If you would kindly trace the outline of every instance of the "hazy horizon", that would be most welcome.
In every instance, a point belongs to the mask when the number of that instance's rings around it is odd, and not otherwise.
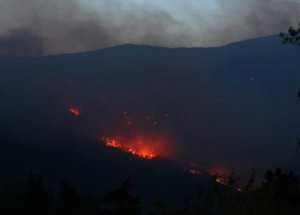
[[[285,1],[277,0],[266,0],[262,1],[256,0],[241,1],[233,0],[226,1],[222,0],[209,1],[205,0],[200,1],[190,0],[186,1],[174,0],[158,0],[149,2],[144,0],[130,0],[125,2],[118,0],[93,0],[89,1],[77,0],[68,1],[64,0],[51,0],[46,2],[39,0],[30,0],[25,2],[18,0],[0,0],[0,23],[2,27],[0,31],[0,54],[26,55],[43,55],[89,51],[121,44],[138,44],[169,47],[210,47],[220,46],[230,43],[265,36],[274,35],[286,30],[289,26],[297,23],[297,15],[300,11],[300,5],[298,0]]]

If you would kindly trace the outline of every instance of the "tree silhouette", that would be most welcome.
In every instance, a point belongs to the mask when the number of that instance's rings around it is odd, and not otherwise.
[[[58,214],[64,215],[69,214],[67,215],[79,214],[80,210],[80,205],[81,205],[79,193],[77,192],[76,188],[72,186],[65,182],[62,182],[60,185],[59,197]]]
[[[28,214],[34,215],[45,214],[49,214],[50,208],[50,200],[49,195],[45,187],[43,177],[31,173],[28,180],[27,189],[25,198],[26,200],[25,209]]]
[[[300,45],[300,22],[297,28],[292,27],[292,26],[289,28],[287,33],[280,33],[280,37],[282,38],[283,43],[287,43],[296,44]]]
[[[256,178],[256,173],[255,169],[252,169],[251,176],[250,174],[249,180],[248,180],[244,190],[247,191],[249,191],[253,189],[255,184]]]
[[[127,179],[118,189],[114,191],[107,194],[104,199],[102,203],[102,212],[103,214],[112,215],[137,215],[141,214],[141,209],[140,202],[138,198],[130,194],[131,184],[130,179]]]
[[[293,44],[300,45],[300,22],[298,25],[298,28],[290,27],[287,33],[280,33],[280,37],[281,37],[284,44],[288,43],[289,44]],[[300,90],[298,90],[297,92],[297,96],[300,100]],[[300,141],[298,141],[297,144],[300,148]]]

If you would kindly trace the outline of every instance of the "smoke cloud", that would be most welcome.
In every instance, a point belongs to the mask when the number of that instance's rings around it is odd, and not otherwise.
[[[118,0],[25,0],[0,0],[0,55],[43,55],[92,50],[125,43],[145,44],[172,47],[183,46],[187,47],[196,46],[216,46],[239,40],[278,33],[287,29],[289,25],[295,24],[300,18],[300,0],[247,0],[243,1],[237,0],[189,0],[185,1],[175,0],[157,0],[152,2],[141,0],[130,0],[126,1]]]
[[[28,55],[33,56],[42,55],[44,54],[43,41],[38,37],[31,32],[26,30],[20,29],[16,29],[18,30],[13,30],[6,33],[0,36],[0,55],[18,55],[23,56]]]

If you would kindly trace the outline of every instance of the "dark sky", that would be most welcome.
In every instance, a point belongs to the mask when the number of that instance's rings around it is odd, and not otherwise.
[[[183,0],[101,0],[0,0],[0,54],[37,55],[92,50],[124,43],[146,44],[173,47],[184,46],[217,46],[232,42],[260,36],[276,34],[287,29],[289,25],[296,24],[300,19],[300,0]]]

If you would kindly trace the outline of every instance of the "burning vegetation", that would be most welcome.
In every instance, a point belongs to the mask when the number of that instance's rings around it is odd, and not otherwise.
[[[113,148],[132,155],[141,159],[148,160],[152,160],[158,158],[168,158],[173,157],[173,151],[170,143],[170,137],[167,138],[158,128],[159,123],[160,121],[149,115],[146,115],[144,121],[142,119],[142,123],[137,123],[137,120],[131,117],[128,112],[123,112],[122,116],[121,125],[118,129],[112,129],[115,130],[119,130],[113,135],[108,135],[101,138],[103,144],[108,148]],[[216,166],[209,168],[202,168],[197,163],[191,162],[183,162],[183,167],[187,173],[195,176],[208,175],[214,178],[216,183],[221,184],[225,186],[229,186],[232,172],[227,168],[220,166]],[[76,117],[81,116],[81,109],[75,106],[70,106],[68,109],[69,113]],[[163,114],[164,119],[169,118],[169,113]],[[151,126],[145,127],[145,125],[149,125],[149,121]]]
[[[171,149],[169,144],[170,142],[170,136],[166,134],[163,125],[167,118],[166,113],[164,114],[161,113],[156,115],[152,113],[142,114],[135,114],[124,111],[120,116],[119,123],[110,130],[106,131],[107,134],[102,137],[102,141],[106,147],[114,148],[140,158],[144,159],[149,160],[160,157],[164,157],[165,158],[170,156]]]
[[[123,138],[119,137],[106,137],[102,138],[103,142],[104,142],[105,146],[113,148],[115,148],[124,152],[129,153],[140,158],[150,160],[159,157],[164,156],[166,153],[163,148],[164,148],[164,141],[160,138],[154,138],[146,137],[142,136],[142,137]]]
[[[151,160],[166,155],[166,151],[163,147],[165,143],[162,138],[157,138],[159,137],[154,138],[148,137],[143,136],[143,137],[128,138],[120,137],[106,137],[102,138],[103,142],[106,147],[118,149],[119,150],[130,154],[139,158],[147,160]],[[208,169],[199,167],[199,165],[193,162],[184,162],[183,165],[184,169],[190,174],[196,176],[209,175],[214,178],[215,182],[224,186],[230,186],[231,182],[232,171],[229,169],[222,166],[214,166]],[[241,188],[233,187],[239,191]]]
[[[230,184],[230,180],[232,173],[232,171],[224,167],[220,166],[214,166],[208,170],[209,175],[210,175],[215,178],[215,181],[220,184],[225,185],[226,185]]]
[[[185,162],[184,165],[185,170],[190,174],[196,176],[209,175],[214,178],[215,182],[222,185],[227,186],[233,186],[231,184],[234,179],[233,171],[228,168],[219,165],[208,168],[201,168],[197,163],[191,162]],[[234,187],[239,191],[241,191],[241,189],[237,187]]]
[[[70,106],[68,109],[69,113],[73,115],[74,116],[79,117],[81,114],[81,112],[79,108],[74,106]]]

